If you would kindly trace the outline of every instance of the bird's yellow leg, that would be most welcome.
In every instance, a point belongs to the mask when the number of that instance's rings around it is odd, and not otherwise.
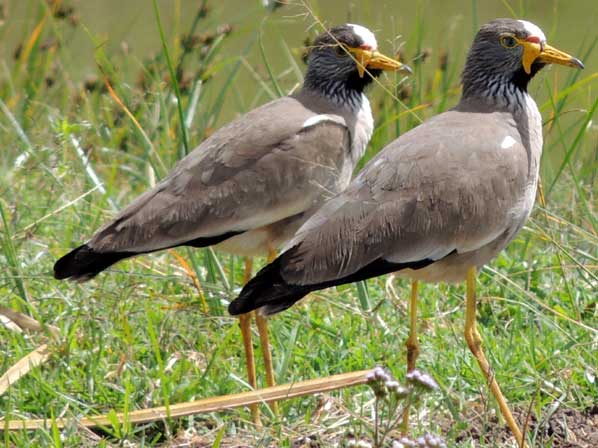
[[[253,313],[252,312],[240,315],[240,325],[246,361],[247,376],[249,385],[254,389],[257,389],[256,373],[254,357],[254,352],[251,331],[251,317]],[[250,407],[253,423],[261,426],[260,414],[258,404],[252,404]],[[244,284],[251,278],[252,270],[252,258],[245,258]]]
[[[412,280],[410,303],[410,331],[409,336],[406,342],[407,354],[407,372],[409,373],[415,369],[416,361],[419,355],[420,350],[417,335],[417,296],[418,284],[417,280]],[[402,430],[405,435],[408,432],[410,407],[408,402],[405,408],[403,415],[403,425]]]
[[[492,393],[498,403],[500,410],[515,438],[519,447],[526,447],[522,433],[509,408],[498,384],[482,349],[482,343],[480,335],[477,329],[476,314],[476,268],[472,267],[467,272],[466,295],[465,339],[471,351],[476,358],[481,369],[490,387]]]
[[[271,352],[268,331],[267,318],[256,312],[256,322],[260,339],[266,375],[266,380],[268,387],[276,386]],[[276,257],[276,253],[274,250],[270,249],[268,253],[268,257],[267,259],[268,263],[272,262]],[[278,416],[278,409],[277,402],[271,402],[270,405],[273,412]]]
[[[410,372],[415,369],[416,361],[420,353],[420,349],[417,334],[417,296],[418,284],[417,280],[413,280],[412,285],[410,301],[410,333],[406,342],[407,352],[407,371]]]

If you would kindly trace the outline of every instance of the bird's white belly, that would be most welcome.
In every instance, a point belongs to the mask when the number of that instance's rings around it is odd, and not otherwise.
[[[352,169],[362,157],[372,136],[374,125],[374,121],[369,100],[363,93],[361,106],[355,117],[353,122],[349,124],[352,137],[352,141],[351,156],[353,165]]]
[[[446,282],[453,283],[465,281],[467,275],[467,271],[472,267],[480,268],[486,264],[500,252],[506,244],[502,241],[497,240],[479,249],[462,254],[454,253],[423,268],[415,270],[411,269],[405,269],[398,272],[398,276],[430,283]]]
[[[241,234],[232,237],[216,245],[215,248],[235,255],[251,257],[252,256],[264,256],[278,249],[292,237],[298,229],[310,215],[310,211],[306,211],[265,226],[250,230]]]
[[[220,243],[215,246],[216,249],[235,255],[249,257],[258,256],[264,256],[268,254],[269,250],[274,250],[276,247],[270,239],[270,234],[265,226],[232,237]]]

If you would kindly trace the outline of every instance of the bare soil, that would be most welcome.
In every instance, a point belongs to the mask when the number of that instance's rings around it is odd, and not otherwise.
[[[583,411],[567,408],[560,408],[549,414],[548,412],[539,419],[521,410],[514,410],[515,418],[520,422],[528,421],[525,425],[526,434],[533,434],[534,446],[541,447],[548,446],[552,448],[598,448],[598,404]],[[507,425],[499,424],[497,417],[485,418],[478,416],[471,419],[469,429],[459,434],[458,441],[473,440],[486,443],[490,446],[505,447],[513,446],[514,442]]]

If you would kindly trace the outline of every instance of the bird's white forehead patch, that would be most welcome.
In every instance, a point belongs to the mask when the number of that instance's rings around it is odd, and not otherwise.
[[[365,45],[369,46],[373,50],[377,50],[378,45],[375,36],[372,31],[367,28],[360,25],[354,24],[348,24],[359,37],[361,38]]]
[[[511,136],[506,136],[501,143],[501,147],[502,149],[506,149],[510,148],[518,142]]]
[[[546,41],[546,37],[541,29],[536,25],[528,21],[524,20],[519,20],[519,22],[523,25],[525,29],[529,34],[531,36],[535,36],[539,38],[540,38],[541,42],[545,42]]]

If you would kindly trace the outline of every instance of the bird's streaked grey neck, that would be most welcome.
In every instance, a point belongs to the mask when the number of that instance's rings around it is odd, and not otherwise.
[[[487,69],[481,68],[481,64],[472,64],[474,67],[466,67],[463,74],[463,91],[460,103],[456,108],[458,110],[479,112],[484,110],[488,112],[503,111],[512,114],[524,146],[536,153],[541,153],[542,147],[542,133],[541,116],[534,100],[527,92],[527,85],[534,75],[543,67],[539,64],[532,66],[531,74],[527,74],[522,69],[515,73],[506,71],[500,72],[494,71],[489,73]]]
[[[337,105],[347,107],[354,111],[358,111],[361,107],[362,103],[362,95],[366,83],[364,82],[359,84],[351,83],[346,80],[332,79],[324,79],[315,75],[308,70],[305,79],[303,88],[307,90],[324,96]]]
[[[527,91],[527,82],[532,78],[527,75],[527,79],[520,79],[518,74],[515,76],[509,76],[502,73],[489,73],[485,70],[473,68],[464,70],[463,79],[463,89],[461,101],[465,102],[473,100],[482,102],[499,109],[505,109],[515,114],[520,113],[524,111],[528,100],[532,100]]]

